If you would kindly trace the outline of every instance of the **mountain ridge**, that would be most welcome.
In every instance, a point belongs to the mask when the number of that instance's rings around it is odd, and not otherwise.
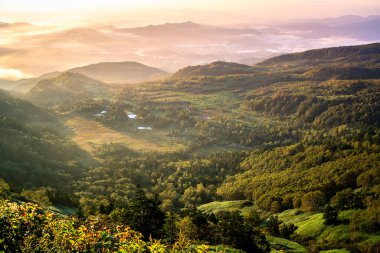
[[[376,65],[380,63],[380,43],[372,43],[370,44],[358,45],[352,46],[334,47],[308,50],[303,52],[294,53],[286,54],[274,57],[257,64],[255,66],[263,67],[274,66],[280,66],[299,65],[303,64],[309,66],[317,66],[322,63],[329,65],[338,63],[342,63],[349,62],[349,64],[364,63],[367,65]]]
[[[248,74],[253,72],[255,70],[251,66],[243,64],[232,62],[218,61],[202,65],[190,66],[184,68],[177,71],[172,77],[175,78],[183,78],[199,76],[218,76],[238,74]]]
[[[146,81],[155,79],[163,77],[169,74],[169,73],[163,70],[145,65],[141,63],[133,61],[123,61],[121,62],[101,62],[74,68],[67,70],[67,72],[78,73],[103,82],[112,83],[126,83],[131,82]]]

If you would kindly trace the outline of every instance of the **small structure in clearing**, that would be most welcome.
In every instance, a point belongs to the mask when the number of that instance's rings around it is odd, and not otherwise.
[[[140,126],[136,129],[141,130],[152,130],[152,127],[148,127]]]
[[[131,119],[136,119],[137,115],[135,114],[134,114],[130,113],[132,114],[127,114],[128,118]]]
[[[94,116],[99,117],[103,116],[108,112],[104,110],[105,111],[101,111],[101,112],[94,115]]]

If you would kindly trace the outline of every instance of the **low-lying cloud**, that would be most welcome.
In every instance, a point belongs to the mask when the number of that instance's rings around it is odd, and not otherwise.
[[[303,23],[291,26],[274,26],[262,28],[252,28],[248,26],[234,28],[230,28],[196,24],[191,22],[184,22],[132,28],[123,28],[107,25],[101,25],[63,29],[49,26],[35,26],[29,23],[15,24],[1,23],[0,28],[3,35],[0,39],[0,65],[3,69],[0,73],[0,78],[15,79],[28,76],[22,73],[38,75],[54,71],[61,71],[78,66],[107,61],[136,61],[172,72],[185,66],[199,64],[219,60],[232,61],[252,64],[269,57],[283,53],[299,51],[316,48],[355,44],[362,44],[371,42],[362,31],[366,24],[358,26],[360,31],[351,30],[349,34],[339,34],[339,29],[325,29],[321,32],[317,28],[321,25]],[[310,28],[313,36],[309,36]]]

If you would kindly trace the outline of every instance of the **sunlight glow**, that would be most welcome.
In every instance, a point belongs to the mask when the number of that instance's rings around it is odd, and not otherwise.
[[[13,80],[17,80],[26,77],[20,70],[16,69],[0,69],[0,79]]]

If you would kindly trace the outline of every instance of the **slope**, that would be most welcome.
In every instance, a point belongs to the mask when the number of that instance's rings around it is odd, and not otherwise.
[[[61,74],[61,72],[52,72],[50,73],[44,74],[40,76],[31,78],[21,79],[16,81],[6,80],[0,80],[0,88],[7,90],[15,91],[20,92],[27,92],[35,86],[39,82],[46,79],[54,78]]]
[[[70,203],[72,198],[69,186],[73,183],[73,179],[79,177],[80,173],[80,165],[76,162],[78,158],[82,153],[74,144],[66,139],[60,126],[59,121],[56,117],[48,113],[28,102],[14,98],[5,92],[0,92],[0,178],[4,179],[12,188],[15,192],[31,200],[43,202],[43,204],[49,204],[53,202]]]

